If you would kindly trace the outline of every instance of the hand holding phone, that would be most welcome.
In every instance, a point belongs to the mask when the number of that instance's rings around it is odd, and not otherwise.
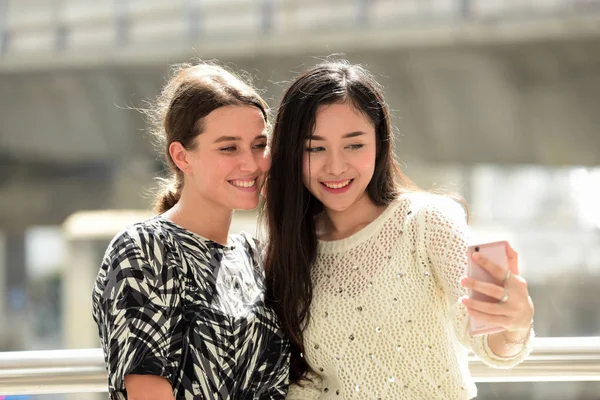
[[[478,252],[492,262],[507,270],[508,268],[507,245],[507,241],[496,241],[498,242],[485,243],[468,246],[468,276],[473,279],[483,282],[495,284],[499,286],[503,286],[502,282],[495,279],[484,269],[472,260],[473,253]],[[471,316],[469,323],[469,332],[471,336],[475,336],[500,332],[504,331],[504,328],[478,320]],[[470,298],[477,300],[489,302],[498,302],[498,300],[470,289]]]

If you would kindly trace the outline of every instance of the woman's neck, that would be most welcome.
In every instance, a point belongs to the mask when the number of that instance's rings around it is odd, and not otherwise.
[[[228,241],[228,235],[233,216],[233,210],[224,208],[219,204],[208,199],[199,194],[184,188],[180,198],[176,205],[162,215],[168,219],[190,231],[205,238],[221,244],[226,245]]]
[[[337,211],[329,209],[325,209],[320,222],[320,239],[328,241],[344,239],[354,234],[375,220],[386,208],[386,206],[377,206],[372,202],[367,193],[364,193],[364,195],[348,208],[342,211]]]

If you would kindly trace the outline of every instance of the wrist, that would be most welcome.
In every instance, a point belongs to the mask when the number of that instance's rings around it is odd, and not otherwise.
[[[531,329],[531,327],[526,327],[528,328],[524,328],[515,330],[508,330],[504,331],[504,334],[509,337],[514,338],[524,337],[528,335]]]
[[[514,330],[515,331],[506,331],[501,333],[505,341],[505,347],[507,348],[518,345],[525,345],[531,335],[531,332],[533,328],[533,320],[530,325],[526,328]]]
[[[527,335],[529,334],[533,327],[533,318],[530,323],[527,326],[519,328],[512,330],[508,330],[504,331],[505,334],[510,335],[515,337]]]

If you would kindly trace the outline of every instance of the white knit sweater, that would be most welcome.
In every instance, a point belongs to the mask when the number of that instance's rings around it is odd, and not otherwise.
[[[458,283],[467,270],[468,229],[462,206],[449,198],[425,193],[402,194],[375,220],[357,233],[345,239],[319,243],[318,254],[313,270],[314,295],[311,307],[311,318],[304,332],[305,358],[316,375],[311,374],[312,381],[290,387],[287,399],[453,399],[468,399],[476,396],[476,389],[468,368],[467,351],[471,350],[486,363],[494,367],[508,368],[522,361],[530,352],[530,341],[521,353],[512,358],[502,358],[493,354],[487,344],[487,336],[470,337],[467,330],[468,314],[458,299],[468,292]]]

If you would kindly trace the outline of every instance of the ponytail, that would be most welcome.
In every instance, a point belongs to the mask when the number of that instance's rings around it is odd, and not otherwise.
[[[181,196],[181,191],[183,186],[183,182],[178,178],[180,177],[176,175],[174,180],[168,183],[158,195],[155,200],[154,206],[154,210],[157,214],[161,214],[167,211],[177,204]]]

